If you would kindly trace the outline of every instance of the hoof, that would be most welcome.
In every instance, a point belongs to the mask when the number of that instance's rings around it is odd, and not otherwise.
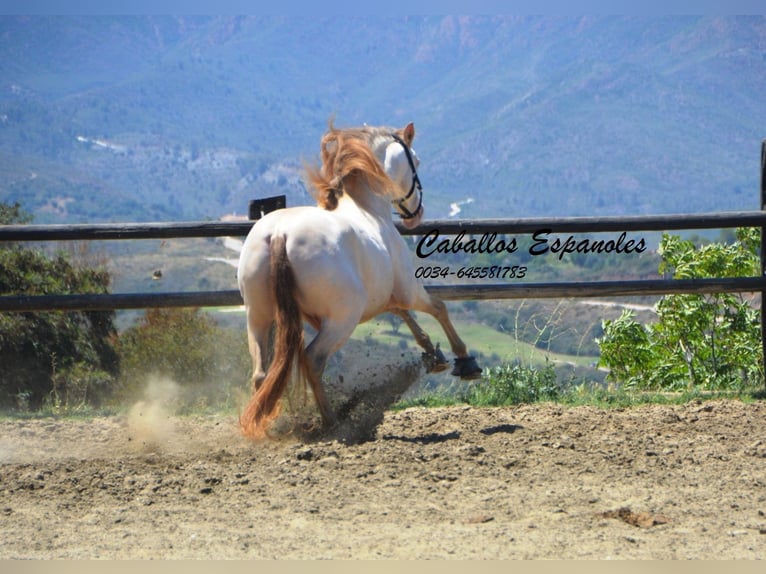
[[[455,358],[454,363],[454,367],[451,374],[454,376],[458,376],[464,380],[473,380],[481,377],[482,370],[478,365],[474,357],[468,356],[469,357]]]
[[[437,345],[433,352],[424,352],[421,356],[427,372],[430,373],[436,373],[441,372],[448,368],[449,364],[448,361]]]

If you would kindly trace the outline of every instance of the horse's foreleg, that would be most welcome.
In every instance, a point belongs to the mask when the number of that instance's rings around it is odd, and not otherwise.
[[[482,370],[477,364],[474,357],[469,355],[465,344],[457,333],[450,319],[446,305],[442,300],[429,294],[421,287],[420,294],[413,306],[414,310],[426,312],[436,318],[447,336],[451,348],[456,357],[455,364],[452,374],[465,379],[475,379],[481,376]]]
[[[427,333],[422,329],[415,319],[411,312],[403,309],[392,309],[390,312],[400,317],[408,327],[414,336],[416,342],[424,351],[422,355],[423,361],[426,366],[427,372],[433,373],[440,372],[446,369],[449,363],[438,346],[435,347]]]

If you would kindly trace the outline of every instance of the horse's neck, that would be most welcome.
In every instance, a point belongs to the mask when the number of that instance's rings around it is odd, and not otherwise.
[[[381,226],[389,226],[394,227],[390,202],[383,197],[370,191],[366,187],[353,193],[345,193],[340,199],[339,205],[346,211],[359,211],[361,216],[370,217],[379,222]]]

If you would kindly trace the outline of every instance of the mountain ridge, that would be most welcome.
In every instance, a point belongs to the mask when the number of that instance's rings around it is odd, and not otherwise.
[[[140,17],[1,17],[0,33],[0,201],[20,201],[41,222],[211,219],[232,211],[244,212],[250,197],[286,193],[289,205],[312,201],[300,181],[302,161],[316,161],[319,140],[331,116],[338,125],[415,123],[428,217],[447,217],[452,203],[472,199],[461,206],[460,217],[667,213],[758,209],[759,145],[766,133],[766,111],[758,94],[766,93],[766,20],[762,17],[587,17],[577,18],[521,17],[297,18],[144,16]]]

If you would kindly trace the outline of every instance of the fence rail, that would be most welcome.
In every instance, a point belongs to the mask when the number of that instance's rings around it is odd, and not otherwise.
[[[766,290],[766,278],[744,278],[675,280],[646,280],[590,282],[530,283],[510,285],[498,284],[426,285],[426,289],[444,300],[481,300],[627,296],[636,296],[693,293],[744,292],[761,292]],[[223,290],[217,291],[70,295],[10,296],[0,297],[0,312],[27,312],[53,310],[85,311],[183,307],[213,307],[236,306],[244,304],[238,290]]]
[[[550,233],[587,233],[716,229],[739,227],[766,227],[766,211],[739,211],[701,214],[681,214],[637,216],[455,220],[429,220],[413,229],[398,228],[403,235],[424,235],[436,229],[442,235],[473,235],[493,233],[500,235],[526,234],[544,230]],[[514,283],[427,285],[426,289],[446,300],[540,298],[653,295],[675,293],[766,292],[766,276],[721,279],[602,281],[545,283]],[[149,239],[242,236],[247,235],[254,221],[233,222],[204,221],[200,222],[89,224],[71,225],[0,225],[0,242],[30,242],[37,241]],[[155,307],[201,307],[242,305],[242,298],[237,290],[192,292],[100,294],[78,295],[0,296],[0,312],[20,312],[50,310],[81,310],[136,309]]]
[[[443,235],[492,233],[513,235],[529,233],[545,229],[553,233],[582,233],[717,229],[740,227],[766,227],[766,211],[733,211],[699,214],[546,218],[486,219],[464,220],[445,219],[429,220],[410,230],[397,222],[397,227],[402,235],[422,235],[437,228]],[[7,241],[112,240],[218,237],[223,236],[245,236],[253,225],[253,221],[228,222],[214,221],[199,221],[195,222],[74,224],[44,225],[0,225],[0,242]]]

